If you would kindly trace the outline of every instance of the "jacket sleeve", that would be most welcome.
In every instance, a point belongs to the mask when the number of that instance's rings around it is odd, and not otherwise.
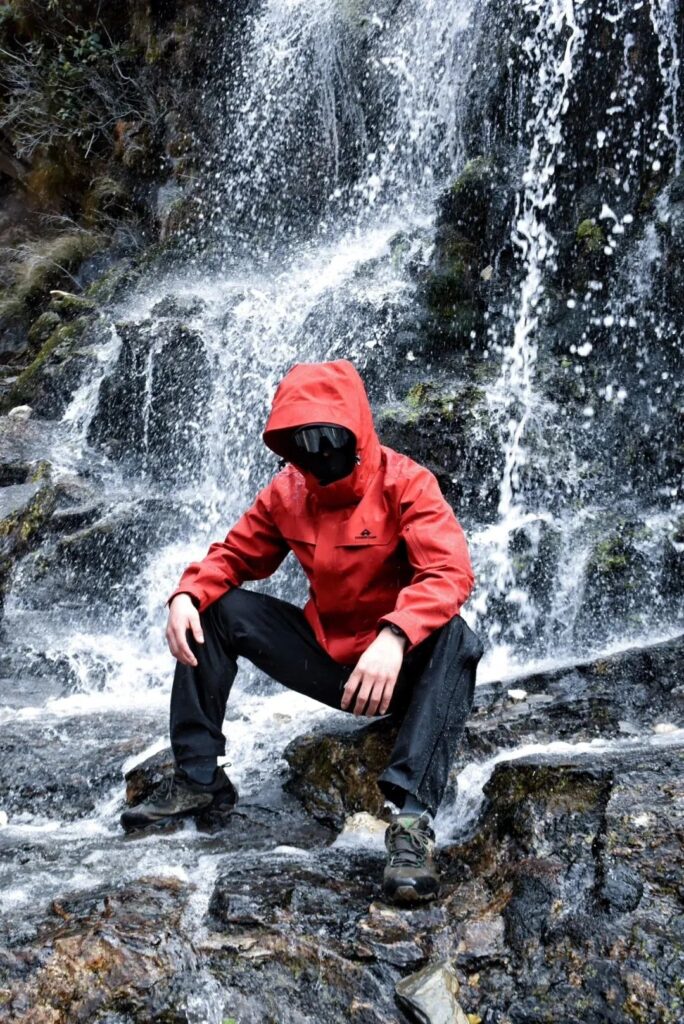
[[[271,484],[259,493],[254,503],[228,533],[224,541],[213,543],[203,559],[188,566],[167,603],[180,593],[188,593],[201,612],[231,588],[239,586],[245,581],[266,578],[276,570],[289,551],[289,547],[273,520],[270,509]]]
[[[383,616],[378,625],[379,630],[384,623],[392,622],[407,635],[410,646],[419,643],[457,614],[473,589],[474,576],[464,532],[440,490],[436,478],[423,466],[412,478],[402,496],[400,507],[400,534],[406,545],[409,561],[414,571],[411,582],[400,591],[393,612]]]

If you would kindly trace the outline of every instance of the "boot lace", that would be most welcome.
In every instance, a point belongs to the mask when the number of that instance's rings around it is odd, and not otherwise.
[[[426,862],[430,841],[430,837],[418,818],[415,824],[408,826],[396,822],[389,826],[388,839],[389,861],[391,866],[421,866]]]
[[[165,775],[157,787],[154,794],[155,798],[160,798],[163,800],[169,800],[173,797],[178,781],[174,772],[173,771],[170,775]]]

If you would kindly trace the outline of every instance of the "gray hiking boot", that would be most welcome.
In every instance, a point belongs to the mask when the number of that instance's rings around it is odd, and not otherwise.
[[[238,794],[222,767],[217,768],[212,782],[206,786],[190,779],[180,767],[176,767],[172,775],[162,781],[149,798],[141,804],[128,809],[121,815],[120,822],[125,831],[130,832],[189,816],[196,815],[210,811],[230,811],[238,800]]]
[[[428,901],[435,898],[439,892],[440,876],[434,860],[435,837],[427,815],[416,816],[398,814],[385,832],[385,843],[388,853],[383,882],[383,890],[386,897],[396,902]]]

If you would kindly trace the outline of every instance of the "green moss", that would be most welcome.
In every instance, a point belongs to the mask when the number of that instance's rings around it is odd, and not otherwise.
[[[59,291],[54,293],[50,305],[50,310],[55,311],[63,317],[70,319],[90,313],[94,311],[96,307],[94,302],[84,296],[78,295],[68,292]]]
[[[45,460],[41,460],[32,470],[28,478],[28,482],[35,483],[44,480],[48,475],[51,467],[49,462]]]
[[[13,536],[16,542],[15,548],[25,549],[50,516],[54,510],[56,499],[55,491],[51,486],[47,485],[38,490],[28,505],[0,521],[0,538],[6,539]],[[7,570],[8,561],[4,566],[0,565],[0,569]],[[47,468],[43,473],[47,477]]]
[[[556,807],[569,812],[580,812],[593,809],[599,804],[606,785],[605,779],[593,777],[590,773],[564,766],[521,765],[507,768],[495,773],[484,790],[498,805],[514,810],[520,802],[531,799],[540,801],[551,807]]]
[[[602,250],[606,243],[605,234],[601,226],[597,224],[593,218],[587,218],[580,223],[576,230],[576,238],[583,246],[585,252],[592,253],[597,252]]]
[[[20,375],[3,403],[3,408],[7,409],[18,404],[30,403],[33,396],[33,386],[35,378],[45,363],[58,348],[71,344],[81,336],[89,323],[89,319],[82,317],[69,324],[62,325],[53,332],[41,348],[36,357]]]
[[[425,405],[435,395],[435,386],[429,382],[419,382],[411,387],[406,396],[405,400],[407,405],[413,409],[417,409]]]
[[[53,311],[46,311],[35,320],[28,332],[28,338],[32,345],[39,345],[45,342],[50,336],[61,324],[61,319],[57,312]]]
[[[619,574],[628,569],[630,562],[628,550],[623,539],[613,537],[601,542],[596,546],[592,561],[594,566],[601,574],[608,575]]]
[[[120,288],[132,282],[137,275],[130,260],[124,260],[109,269],[93,282],[84,293],[85,298],[97,304],[111,300]]]
[[[488,180],[492,176],[494,168],[492,162],[488,157],[480,156],[472,159],[467,163],[458,177],[452,186],[452,193],[457,196],[475,187],[479,187],[483,180]]]

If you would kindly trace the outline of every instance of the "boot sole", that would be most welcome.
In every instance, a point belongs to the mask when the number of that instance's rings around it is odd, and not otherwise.
[[[185,815],[181,816],[177,816],[161,818],[147,822],[125,824],[122,820],[120,823],[127,837],[128,836],[146,834],[150,834],[158,832],[171,832],[191,815]]]
[[[204,808],[191,810],[176,815],[172,815],[148,821],[125,821],[128,812],[123,813],[120,818],[120,824],[127,836],[134,833],[172,830],[173,825],[180,823],[189,818],[200,818],[215,814],[225,814],[231,812],[238,803],[237,794],[234,800],[211,804]]]
[[[411,886],[400,886],[391,893],[387,892],[384,893],[385,898],[390,901],[396,903],[408,904],[413,903],[425,903],[439,898],[439,889],[425,893],[419,893]]]

